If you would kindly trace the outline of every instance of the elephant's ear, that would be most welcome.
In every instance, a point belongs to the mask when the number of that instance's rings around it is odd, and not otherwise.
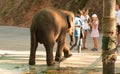
[[[66,16],[67,20],[68,28],[72,27],[71,26],[70,20],[71,21],[69,14],[68,16],[67,14],[67,18]]]

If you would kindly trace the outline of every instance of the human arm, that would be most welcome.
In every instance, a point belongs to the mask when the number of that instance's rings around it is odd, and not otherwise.
[[[91,27],[95,29],[98,27],[98,21],[93,21],[95,22],[91,23]]]

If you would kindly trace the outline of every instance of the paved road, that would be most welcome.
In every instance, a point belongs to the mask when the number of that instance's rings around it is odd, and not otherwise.
[[[87,48],[90,48],[81,52],[83,53],[77,53],[77,50],[72,50],[73,54],[73,56],[67,59],[60,63],[60,65],[58,64],[54,67],[48,67],[46,66],[45,51],[43,45],[39,45],[37,52],[37,57],[36,61],[37,65],[35,66],[29,66],[28,63],[29,54],[30,44],[30,37],[29,28],[22,28],[7,26],[0,26],[0,73],[5,74],[40,74],[44,73],[63,74],[98,74],[102,74],[102,65],[100,56],[101,54],[101,41],[102,37],[101,36],[97,39],[99,39],[99,51],[94,52],[89,49],[93,48],[93,44],[92,37],[91,39],[88,35],[87,40]],[[118,56],[118,60],[116,62],[116,71],[118,74],[120,67],[120,56]],[[54,53],[55,55],[56,46],[55,44],[54,49]],[[68,35],[67,37],[67,41],[69,42]]]

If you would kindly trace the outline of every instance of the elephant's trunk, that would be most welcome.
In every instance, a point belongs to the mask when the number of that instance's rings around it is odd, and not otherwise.
[[[70,35],[70,45],[72,46],[74,43],[74,35]]]

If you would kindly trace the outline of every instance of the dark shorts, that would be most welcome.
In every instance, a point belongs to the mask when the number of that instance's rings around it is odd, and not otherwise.
[[[119,35],[120,33],[120,25],[117,25],[117,31]]]
[[[91,30],[87,29],[82,30],[85,32],[89,32]]]

